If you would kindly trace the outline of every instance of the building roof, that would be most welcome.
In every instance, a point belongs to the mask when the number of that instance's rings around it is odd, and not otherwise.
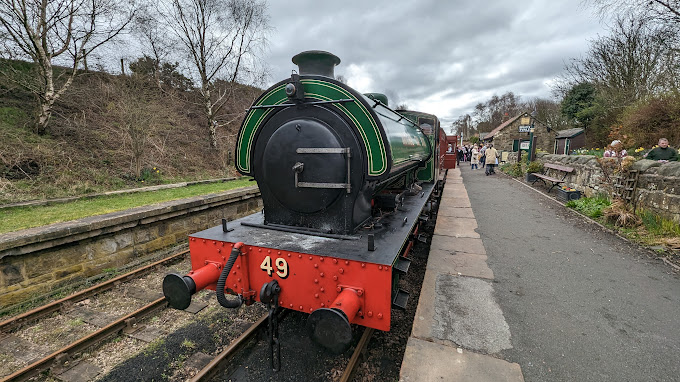
[[[557,134],[556,139],[567,138],[572,138],[583,133],[585,129],[581,128],[571,128],[573,129],[569,129],[558,131],[558,136]]]
[[[482,139],[487,140],[485,139],[490,139],[496,135],[499,131],[513,123],[515,121],[522,116],[523,116],[527,113],[524,112],[512,118],[511,118],[495,128],[483,137]]]

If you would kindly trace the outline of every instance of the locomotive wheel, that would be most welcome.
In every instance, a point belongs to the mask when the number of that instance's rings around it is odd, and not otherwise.
[[[307,330],[309,335],[316,343],[334,353],[339,354],[347,350],[350,346],[352,339],[352,330],[349,321],[343,312],[339,310],[326,308],[320,308],[311,313],[307,321]]]

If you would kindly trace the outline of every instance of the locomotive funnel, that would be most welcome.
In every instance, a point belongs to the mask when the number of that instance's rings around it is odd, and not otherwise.
[[[334,67],[342,61],[339,58],[331,53],[324,51],[312,50],[314,51],[307,51],[299,53],[292,58],[292,62],[297,65],[299,69],[299,74],[304,75],[319,75],[332,78],[335,78],[334,71]]]

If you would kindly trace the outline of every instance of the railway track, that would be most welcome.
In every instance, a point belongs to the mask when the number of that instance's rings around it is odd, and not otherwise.
[[[164,297],[159,297],[139,308],[68,344],[44,356],[32,360],[25,366],[2,378],[1,381],[23,381],[35,376],[44,371],[59,366],[71,360],[79,353],[123,331],[130,332],[134,330],[137,322],[151,314],[165,308],[167,304]],[[11,332],[36,322],[57,312],[66,313],[73,310],[76,304],[107,292],[124,283],[131,281],[158,270],[162,266],[179,261],[189,252],[185,250],[174,254],[163,259],[66,297],[34,309],[6,320],[0,323],[0,344],[6,345],[11,344],[23,343],[22,339]],[[21,346],[16,346],[18,352],[22,351]]]
[[[190,382],[206,382],[211,381],[222,371],[226,369],[228,365],[231,365],[232,361],[238,357],[240,351],[244,350],[249,342],[251,342],[258,332],[266,329],[268,315],[264,315],[235,340],[223,351],[215,357],[202,369],[190,379]],[[361,337],[346,365],[340,377],[339,382],[351,382],[357,367],[364,352],[374,332],[373,328],[366,328]],[[307,376],[299,376],[304,379]]]
[[[150,272],[159,266],[176,261],[190,252],[186,250],[172,255],[165,258],[99,284],[55,301],[0,322],[0,333],[7,332],[12,330],[22,325],[36,320],[57,311],[70,308],[73,304],[108,290],[121,283],[126,282],[139,277]]]
[[[56,349],[50,350],[45,354],[33,359],[25,365],[0,378],[2,382],[26,381],[48,371],[52,378],[67,380],[62,374],[68,371],[71,366],[80,362],[79,356],[102,343],[121,334],[131,334],[135,332],[138,323],[166,308],[167,303],[164,297],[159,297],[140,307]],[[51,316],[72,314],[80,308],[80,304],[108,292],[116,293],[116,288],[153,272],[166,273],[167,269],[160,269],[165,265],[179,261],[189,252],[183,251],[148,265],[68,296],[0,322],[0,346],[5,342],[19,341],[19,332],[24,329],[30,330],[43,320],[49,320]],[[267,315],[261,317],[189,380],[194,381],[207,381],[212,379],[246,349],[246,345],[262,330],[266,331]],[[348,363],[347,369],[343,373],[341,381],[350,381],[363,347],[367,342],[370,331],[366,330]]]

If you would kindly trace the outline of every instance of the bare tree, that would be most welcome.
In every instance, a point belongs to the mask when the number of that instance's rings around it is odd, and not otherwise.
[[[475,106],[475,110],[472,114],[472,118],[475,126],[479,133],[485,133],[489,132],[501,124],[506,120],[517,115],[521,110],[520,97],[516,96],[513,92],[507,92],[500,96],[494,95],[484,103],[479,103]]]
[[[472,118],[468,113],[457,118],[452,124],[452,130],[455,130],[457,133],[457,135],[462,135],[468,139],[477,133],[477,131],[472,123]]]
[[[561,104],[553,100],[541,98],[535,98],[526,102],[524,109],[527,110],[536,110],[537,113],[536,118],[541,121],[545,122],[547,127],[554,130],[562,130],[571,127],[570,123],[566,117],[561,114]]]
[[[5,74],[34,95],[37,101],[35,128],[39,134],[45,133],[52,113],[54,103],[69,87],[78,73],[79,64],[92,52],[117,36],[130,22],[134,13],[134,4],[130,2],[122,5],[117,0],[0,0],[0,24],[6,33],[2,54],[6,58],[29,58],[34,63],[35,75],[23,76],[11,72],[13,67],[9,65]],[[55,64],[64,64],[66,68],[56,68]]]
[[[566,84],[591,83],[595,85],[599,93],[608,101],[609,106],[619,108],[650,95],[678,88],[678,74],[677,69],[680,62],[678,52],[669,45],[668,41],[673,39],[673,34],[666,29],[656,27],[645,21],[628,16],[617,18],[610,34],[593,41],[589,50],[585,57],[571,60],[566,66]]]
[[[141,7],[134,21],[133,30],[138,37],[144,52],[144,59],[148,64],[152,64],[150,68],[152,77],[156,82],[159,89],[163,89],[161,80],[162,62],[167,60],[172,49],[172,40],[167,38],[165,28],[155,16],[156,11],[155,6],[148,3]]]
[[[611,14],[616,15],[627,14],[636,19],[645,19],[653,21],[667,27],[671,27],[676,29],[680,28],[680,0],[584,0],[583,3],[595,8],[603,18]]]
[[[231,120],[219,120],[218,115],[233,93],[235,86],[217,86],[218,79],[223,79],[220,85],[233,85],[238,79],[258,77],[254,68],[258,51],[266,42],[266,33],[268,29],[268,17],[266,13],[266,3],[260,0],[229,0],[225,2],[217,0],[168,0],[160,5],[160,11],[166,24],[176,35],[200,83],[200,92],[208,128],[210,144],[211,148],[217,148],[217,128],[228,124]]]
[[[122,153],[130,156],[136,178],[140,180],[145,156],[150,148],[149,140],[155,131],[159,116],[163,114],[161,110],[154,110],[153,92],[141,78],[133,76],[124,78],[119,85],[114,86],[109,112],[114,120],[111,127],[121,143],[120,149]]]

